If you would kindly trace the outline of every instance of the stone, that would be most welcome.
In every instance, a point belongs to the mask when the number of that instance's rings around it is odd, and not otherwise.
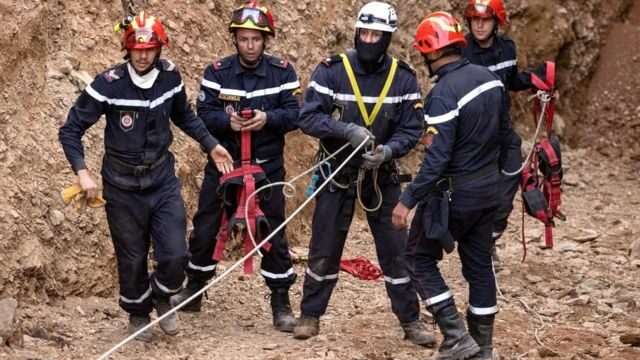
[[[571,238],[575,241],[579,243],[583,243],[587,242],[592,241],[600,237],[600,235],[597,231],[590,229],[585,229],[587,230],[583,230],[583,234]]]
[[[569,299],[564,301],[564,304],[569,305],[586,305],[589,301],[590,300],[589,296],[585,295],[584,295],[577,296],[579,297]]]
[[[620,341],[624,344],[630,345],[634,347],[640,347],[640,333],[626,333],[620,336]]]
[[[13,332],[13,329],[15,317],[15,312],[18,304],[16,299],[12,298],[6,298],[0,301],[0,336],[4,342],[10,338]]]
[[[632,260],[636,260],[640,259],[640,239],[636,240],[630,245],[628,253],[629,253],[629,258]]]
[[[64,214],[60,211],[56,209],[53,209],[49,214],[49,219],[50,221],[53,226],[59,226],[65,219],[65,218]]]
[[[529,282],[535,284],[540,282],[543,281],[543,278],[539,276],[535,275],[527,275],[526,278]]]
[[[558,353],[551,349],[545,346],[538,349],[538,354],[541,358],[554,357],[558,357],[559,355]]]

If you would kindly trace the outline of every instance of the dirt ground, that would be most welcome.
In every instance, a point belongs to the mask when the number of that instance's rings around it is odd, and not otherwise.
[[[577,36],[558,30],[559,38],[575,37],[571,42],[557,45],[559,63],[574,67],[576,75],[583,71],[581,47],[603,45],[591,61],[596,65],[578,83],[570,83],[570,72],[561,73],[562,106],[580,92],[581,110],[558,109],[567,119],[563,144],[564,179],[562,212],[568,217],[554,229],[555,249],[543,249],[543,226],[529,217],[525,218],[526,260],[522,263],[521,226],[522,203],[517,198],[508,229],[498,245],[504,265],[497,278],[504,297],[499,300],[500,311],[496,321],[495,344],[505,359],[640,359],[640,216],[640,191],[637,178],[640,168],[640,57],[640,0],[635,0],[628,16],[607,26],[597,22],[581,30],[582,22],[573,23]],[[81,213],[62,208],[55,198],[56,190],[45,183],[52,176],[58,186],[72,178],[56,143],[54,132],[77,95],[74,82],[55,79],[68,60],[56,52],[55,58],[13,66],[21,56],[35,56],[39,50],[20,37],[12,45],[21,51],[0,55],[0,64],[5,69],[0,78],[15,87],[1,92],[5,103],[22,103],[20,108],[0,107],[0,183],[8,192],[0,207],[0,294],[18,299],[14,333],[0,349],[0,359],[65,359],[96,358],[126,337],[127,317],[117,305],[114,261],[103,212]],[[303,342],[272,329],[268,290],[259,274],[247,277],[239,269],[209,291],[202,314],[180,314],[183,330],[175,337],[166,336],[156,326],[152,343],[131,342],[115,353],[113,359],[421,359],[430,356],[435,349],[420,348],[402,339],[402,332],[390,308],[383,282],[363,281],[342,272],[317,337]],[[88,10],[88,15],[74,5],[59,1],[40,18],[40,0],[17,5],[0,0],[2,14],[24,13],[23,23],[48,53],[66,48],[95,72],[119,60],[115,54],[87,60],[78,51],[112,48],[115,40],[107,36],[85,37],[70,41],[86,24],[85,17],[110,23],[112,10]],[[304,45],[300,31],[303,15],[328,8],[348,17],[360,4],[329,1],[314,3],[305,0],[288,7],[285,1],[273,1],[285,18],[297,24],[285,29],[288,57],[299,62],[299,72],[308,75],[318,55]],[[168,27],[196,33],[225,22],[216,18],[199,17],[198,11],[225,14],[231,11],[231,3],[193,1],[191,11],[183,4],[176,5],[182,13],[180,22]],[[513,33],[541,26],[545,20],[569,17],[560,10],[534,15],[543,4],[557,5],[554,1],[510,1],[514,15]],[[228,46],[207,38],[199,45],[183,37],[176,40],[191,48],[179,58],[199,58],[182,69],[193,96],[206,54],[223,52]],[[194,214],[202,162],[187,156],[180,158],[177,170],[183,182],[189,214]],[[365,256],[376,262],[371,236],[361,214],[353,222],[344,257]],[[461,276],[458,255],[446,256],[441,268],[454,293],[460,311],[466,309],[467,284]],[[307,166],[315,146],[299,134],[289,137],[288,151],[297,150],[286,162],[291,176]],[[351,41],[347,26],[321,30],[336,36],[320,38],[318,48],[338,49]],[[299,219],[288,231],[295,250],[303,253],[309,237],[309,223]],[[546,54],[535,41],[535,31],[517,39],[532,49],[522,54],[525,60]],[[291,292],[293,309],[298,314],[305,263],[295,264],[299,278]],[[529,150],[532,125],[529,113],[515,119]],[[102,128],[90,131],[85,147],[100,148]],[[33,83],[48,94],[46,102],[16,84]],[[49,41],[42,28],[57,26],[69,35]],[[14,23],[1,30],[0,46],[10,44]],[[194,145],[179,136],[173,150],[182,154]],[[41,118],[41,133],[26,133],[26,122]],[[594,13],[608,13],[607,2],[584,5]],[[421,154],[417,150],[404,165],[406,169],[416,168]],[[515,112],[521,115],[530,105],[521,94]],[[396,5],[401,15],[417,4],[415,0]],[[57,10],[72,20],[57,24],[51,20]],[[460,11],[460,6],[441,1],[437,5],[451,11]],[[408,54],[405,37],[396,46],[397,53]],[[603,38],[579,42],[586,31]],[[567,2],[566,8],[571,15],[582,2]],[[98,164],[101,154],[93,150],[88,163]],[[29,79],[31,73],[47,72],[46,78]],[[84,68],[70,61],[71,72]],[[536,343],[535,332],[544,323],[537,336],[545,346]],[[215,30],[213,36],[224,37],[224,30]],[[438,335],[425,312],[424,320]],[[224,260],[219,272],[233,262]],[[150,6],[159,6],[158,1],[148,0]],[[297,200],[288,205],[289,210],[301,201]],[[11,126],[11,119],[24,120]]]

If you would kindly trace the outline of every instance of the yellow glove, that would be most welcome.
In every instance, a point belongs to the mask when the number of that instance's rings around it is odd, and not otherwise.
[[[78,210],[83,211],[87,205],[92,208],[97,208],[105,205],[106,201],[102,197],[98,196],[92,201],[88,202],[83,191],[77,182],[61,191],[60,195],[64,204],[68,205],[72,200],[76,202],[76,206]]]

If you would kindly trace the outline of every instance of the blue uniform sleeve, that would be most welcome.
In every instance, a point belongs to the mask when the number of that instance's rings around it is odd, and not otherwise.
[[[414,181],[403,191],[400,198],[400,202],[410,208],[415,207],[418,202],[424,199],[432,189],[436,181],[442,177],[451,157],[456,137],[458,120],[457,111],[457,106],[454,104],[448,104],[445,99],[438,97],[429,97],[425,103],[425,118],[427,130],[432,136],[432,143],[425,150],[424,159]]]
[[[201,83],[200,92],[196,103],[197,113],[204,123],[207,129],[213,134],[220,134],[232,132],[230,125],[230,115],[225,112],[224,104],[219,98],[221,83],[217,77],[213,65],[206,66],[203,76],[203,79]]]
[[[423,110],[421,104],[421,99],[419,86],[416,77],[412,75],[404,82],[405,88],[401,105],[401,111],[399,123],[390,139],[386,143],[391,149],[394,158],[399,158],[405,155],[416,145],[423,131]]]
[[[531,76],[529,71],[518,71],[517,65],[512,67],[511,68],[507,77],[508,85],[507,83],[508,88],[512,91],[520,91],[530,89],[532,85],[530,80]],[[517,55],[516,48],[514,43],[510,41],[507,43],[509,48],[508,50],[513,53],[513,59],[517,59]]]
[[[318,65],[312,76],[305,94],[303,104],[297,122],[298,127],[306,134],[322,139],[330,137],[337,138],[344,138],[344,131],[346,127],[346,123],[334,120],[331,116],[332,106],[333,106],[334,84],[330,76],[330,68],[323,65]]]
[[[180,75],[176,72],[179,84],[173,90],[175,93],[170,116],[173,123],[193,139],[199,142],[206,151],[209,152],[220,142],[212,136],[204,125],[203,121],[195,115],[191,107],[191,105],[188,101],[186,92]]]
[[[517,169],[507,169],[509,158],[509,154],[510,150],[517,152],[520,152],[521,146],[521,139],[514,130],[511,124],[511,120],[509,112],[509,101],[507,91],[503,92],[502,110],[500,114],[499,133],[501,141],[500,146],[499,169],[506,169],[512,172]]]
[[[279,94],[280,106],[275,109],[266,111],[267,117],[266,127],[279,133],[285,133],[297,129],[296,121],[299,115],[300,107],[298,97],[302,96],[299,82],[296,74],[292,66],[288,65],[287,70],[283,72],[280,84]]]
[[[104,91],[103,78],[99,77],[85,88],[68,114],[66,121],[59,130],[58,136],[65,155],[75,173],[80,170],[87,169],[84,159],[84,150],[82,142],[82,138],[86,130],[96,123],[105,112],[106,108],[106,97],[95,89],[101,89]]]

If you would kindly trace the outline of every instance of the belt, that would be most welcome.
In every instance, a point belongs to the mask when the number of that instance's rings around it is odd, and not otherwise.
[[[151,164],[144,164],[135,166],[127,163],[111,155],[107,155],[106,158],[113,167],[119,171],[125,174],[132,175],[136,177],[143,177],[149,174],[153,170],[157,168],[163,164],[167,160],[168,156],[167,152],[163,153],[156,161]]]
[[[459,176],[453,177],[445,177],[438,180],[434,186],[434,189],[438,191],[452,191],[462,186],[472,182],[490,175],[499,173],[499,167],[498,162],[494,162],[478,170],[471,173]]]

